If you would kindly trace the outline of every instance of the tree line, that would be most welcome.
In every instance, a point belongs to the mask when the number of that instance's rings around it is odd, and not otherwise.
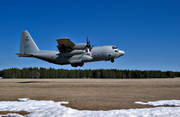
[[[0,71],[0,77],[7,78],[115,78],[119,79],[140,78],[169,78],[180,77],[180,72],[164,71],[149,71],[131,70],[122,70],[112,69],[108,69],[86,70],[67,70],[63,69],[45,68],[25,68],[21,69],[15,68],[8,68],[10,69],[5,69]]]

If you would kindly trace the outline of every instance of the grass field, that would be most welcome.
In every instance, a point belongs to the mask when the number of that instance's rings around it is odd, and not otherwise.
[[[71,102],[67,106],[77,109],[100,110],[120,109],[135,108],[142,108],[151,106],[136,105],[133,101],[146,101],[163,100],[180,99],[180,78],[176,78],[172,79],[0,79],[0,101],[6,101],[15,100],[21,97],[25,97],[38,100],[49,100],[62,101],[66,101]]]

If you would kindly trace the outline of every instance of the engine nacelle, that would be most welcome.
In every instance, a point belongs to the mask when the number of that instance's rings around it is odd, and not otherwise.
[[[91,61],[93,58],[91,56],[87,55],[83,55],[82,57],[82,61],[85,62]]]
[[[73,56],[69,59],[70,64],[71,63],[72,64],[86,62],[91,61],[93,58],[91,56],[87,55],[82,55],[84,56],[80,55],[75,55]]]
[[[68,53],[72,55],[81,54],[85,52],[86,51],[82,50],[74,50]]]
[[[84,50],[86,48],[86,44],[84,43],[80,44],[76,44],[73,48],[74,49],[80,50]]]
[[[81,54],[85,52],[85,50],[74,50],[72,51],[67,53],[63,53],[63,55],[67,56],[71,56]]]

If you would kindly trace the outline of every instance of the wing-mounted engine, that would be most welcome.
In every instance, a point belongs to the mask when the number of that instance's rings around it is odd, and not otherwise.
[[[86,52],[90,52],[92,48],[92,47],[89,40],[88,39],[87,37],[87,42],[86,43],[78,44],[74,44],[70,39],[66,38],[61,38],[63,39],[57,39],[58,44],[57,49],[58,47],[59,52],[64,53],[68,53],[72,55],[76,54],[80,54],[85,51]]]
[[[73,51],[61,53],[62,55],[67,56],[71,56],[85,53],[85,50],[71,50]]]
[[[73,48],[74,49],[81,50],[85,50],[86,48],[86,44],[84,43],[80,44],[76,44]]]
[[[84,54],[78,54],[80,55],[75,55],[69,58],[69,61],[72,67],[83,66],[84,62],[87,62],[92,60],[93,58],[91,56]]]
[[[71,40],[67,38],[62,38],[64,39],[59,39],[57,40],[58,44],[58,46],[57,46],[60,53],[58,53],[64,56],[69,56],[69,60],[70,64],[74,67],[81,66],[83,66],[84,62],[92,61],[93,58],[91,52],[92,47],[89,40],[88,39],[87,37],[87,43],[78,44],[74,44]]]

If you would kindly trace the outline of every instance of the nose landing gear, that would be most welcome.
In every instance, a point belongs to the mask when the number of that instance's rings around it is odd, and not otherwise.
[[[111,59],[111,62],[114,63],[114,59]]]

